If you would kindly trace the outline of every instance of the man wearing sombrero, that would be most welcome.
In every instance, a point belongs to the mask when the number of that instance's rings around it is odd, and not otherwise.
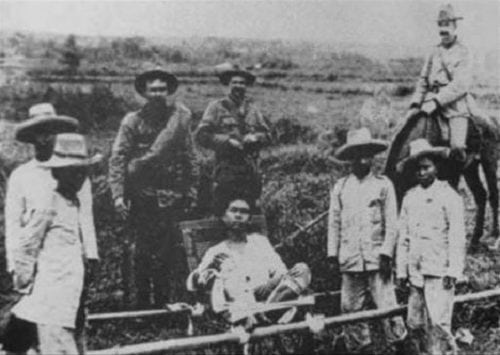
[[[23,257],[15,258],[16,281],[25,292],[18,303],[13,307],[12,312],[17,318],[35,325],[40,354],[78,354],[85,351],[77,347],[77,338],[78,318],[83,316],[82,309],[82,298],[84,286],[85,264],[88,257],[87,239],[88,235],[82,234],[88,227],[84,225],[86,218],[82,209],[79,192],[88,179],[88,167],[100,161],[102,156],[98,155],[90,157],[84,137],[75,133],[64,133],[56,136],[53,153],[50,159],[40,163],[40,167],[46,170],[57,182],[43,194],[29,212],[30,216],[26,221],[19,239],[19,250],[23,251]],[[20,330],[13,328],[6,338],[20,337],[24,334],[14,334]]]
[[[410,143],[410,155],[404,164],[406,168],[415,172],[418,185],[407,192],[403,200],[400,218],[400,225],[396,267],[398,281],[401,285],[409,281],[410,287],[407,322],[413,343],[417,348],[418,353],[441,354],[449,353],[450,348],[456,355],[456,347],[451,331],[454,292],[456,281],[462,279],[465,262],[465,243],[464,209],[461,196],[446,181],[437,180],[438,161],[447,157],[446,149],[442,147],[433,147],[424,139],[418,139]]]
[[[178,87],[178,80],[174,75],[162,69],[152,69],[144,72],[137,76],[135,82],[135,89],[147,102],[140,110],[128,113],[122,121],[111,151],[109,171],[109,182],[116,211],[124,219],[128,219],[135,245],[135,284],[137,288],[137,306],[141,308],[150,306],[150,292],[156,305],[163,305],[169,298],[169,279],[173,274],[173,262],[183,251],[178,249],[181,240],[175,225],[188,208],[195,178],[190,131],[191,113],[183,104],[174,100],[173,95]],[[128,276],[129,271],[123,269],[126,297],[130,296]]]
[[[341,296],[341,304],[342,312],[348,313],[362,310],[366,305],[367,300],[370,295],[377,308],[390,308],[397,305],[392,274],[392,267],[397,239],[397,211],[395,194],[392,182],[386,177],[372,173],[373,157],[388,148],[388,142],[372,138],[367,127],[348,131],[346,144],[340,147],[335,154],[336,159],[350,162],[352,171],[349,175],[338,180],[331,191],[327,243],[327,255],[333,270],[339,269],[342,275]],[[365,322],[347,326],[345,339],[347,350],[369,352],[371,343],[370,329]],[[397,346],[402,346],[402,341],[406,335],[406,329],[402,318],[398,316],[382,321],[388,342]]]
[[[253,209],[261,193],[261,178],[258,168],[258,159],[260,149],[270,142],[270,132],[269,127],[255,103],[246,95],[247,87],[252,86],[256,79],[253,74],[234,65],[227,65],[220,68],[219,78],[222,84],[228,86],[228,93],[226,97],[210,102],[195,133],[195,140],[203,147],[215,151],[215,167],[213,177],[213,206],[216,214],[222,211],[221,202],[236,192],[242,192],[248,197]]]
[[[476,124],[492,127],[490,120],[479,109],[470,92],[472,81],[472,73],[473,65],[471,55],[467,47],[457,37],[457,21],[464,19],[456,15],[453,7],[448,4],[440,7],[437,19],[437,27],[441,40],[439,44],[433,48],[426,60],[417,83],[415,93],[411,101],[408,117],[412,116],[420,110],[435,117],[438,121],[440,126],[443,140],[449,141],[451,148],[451,158],[460,163],[466,162],[466,142],[468,126],[468,120],[472,119]]]
[[[16,168],[11,174],[8,181],[5,205],[5,225],[6,229],[5,238],[7,268],[13,278],[14,290],[20,294],[29,294],[32,286],[32,274],[26,272],[26,260],[37,250],[29,247],[30,236],[32,232],[33,212],[45,199],[48,193],[52,192],[57,183],[49,170],[41,166],[52,156],[55,134],[63,132],[75,132],[78,128],[78,121],[72,117],[57,115],[53,106],[48,103],[41,103],[33,106],[29,109],[29,119],[19,124],[16,129],[16,139],[21,142],[33,144],[35,157],[29,161]],[[78,197],[81,207],[82,237],[86,258],[90,260],[97,260],[98,256],[92,206],[91,182],[87,179],[78,193]],[[9,324],[10,329],[16,330],[13,334],[22,336],[11,336],[9,344],[4,344],[4,348],[10,351],[22,353],[28,350],[35,340],[33,328],[33,324],[13,317]],[[83,322],[77,329],[83,332]]]

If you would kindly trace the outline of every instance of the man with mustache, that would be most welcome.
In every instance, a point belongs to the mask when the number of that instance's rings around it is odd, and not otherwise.
[[[332,270],[342,274],[341,297],[342,312],[347,313],[359,311],[366,307],[368,299],[372,299],[377,308],[390,308],[397,305],[393,279],[393,263],[397,238],[397,213],[395,192],[392,183],[387,177],[375,174],[372,170],[375,155],[387,149],[388,142],[373,138],[366,127],[355,130],[350,130],[347,135],[347,142],[335,152],[336,159],[351,162],[351,173],[347,176],[339,179],[331,190],[327,242],[327,254]],[[346,326],[345,339],[347,350],[371,353],[372,342],[368,323],[359,323]],[[400,350],[403,345],[402,341],[407,333],[403,320],[399,315],[391,318],[385,318],[382,322],[388,343],[392,344]]]
[[[137,306],[141,308],[150,306],[151,292],[154,299],[154,304],[161,305],[168,301],[169,293],[169,278],[173,277],[173,263],[177,255],[182,255],[180,236],[175,224],[187,212],[192,196],[192,188],[196,174],[193,168],[193,155],[190,132],[191,114],[190,110],[172,98],[178,86],[178,80],[173,74],[161,69],[153,69],[138,75],[135,81],[135,90],[148,101],[139,111],[128,113],[123,120],[112,148],[109,170],[109,182],[116,211],[123,219],[127,218],[135,240],[135,282],[137,289]],[[126,269],[123,277],[128,277]],[[124,280],[126,288],[129,280]]]
[[[479,124],[491,125],[488,118],[479,111],[473,98],[470,93],[470,88],[472,80],[472,60],[468,49],[457,37],[457,21],[463,17],[457,17],[452,6],[448,4],[440,8],[437,20],[438,29],[441,42],[435,46],[426,60],[417,83],[415,93],[411,101],[408,117],[414,116],[417,112],[422,111],[437,118],[440,126],[443,140],[449,140],[451,148],[451,157],[461,165],[466,161],[466,142],[469,117]]]
[[[207,250],[200,264],[189,276],[187,282],[188,290],[210,290],[217,293],[213,283],[219,281],[221,288],[219,298],[222,305],[228,302],[242,302],[251,304],[256,301],[263,302],[276,302],[288,300],[295,298],[305,292],[311,281],[311,271],[305,263],[297,263],[289,271],[270,243],[266,236],[250,231],[250,205],[245,196],[235,195],[223,202],[222,212],[219,216],[223,225],[222,233],[219,237],[221,241],[216,245]]]
[[[195,133],[195,139],[199,145],[215,152],[215,167],[213,177],[213,206],[216,214],[221,212],[221,202],[236,192],[241,192],[246,195],[253,210],[261,193],[261,178],[258,168],[259,150],[270,142],[270,128],[261,113],[253,101],[247,97],[247,88],[255,83],[255,76],[249,72],[233,65],[229,65],[219,76],[221,83],[229,87],[227,97],[210,102]]]

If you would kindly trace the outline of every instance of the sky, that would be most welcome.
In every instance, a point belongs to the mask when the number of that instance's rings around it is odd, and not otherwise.
[[[69,0],[63,1],[36,1],[0,0],[0,30],[26,30],[36,32],[49,32],[65,34],[92,35],[175,37],[208,36],[271,39],[293,39],[326,42],[353,42],[365,45],[374,45],[378,43],[390,43],[400,45],[427,45],[437,43],[438,39],[435,23],[440,1],[420,0],[301,0],[264,1],[246,0],[217,1],[213,0],[183,1],[148,0],[138,1]],[[459,25],[459,33],[470,46],[487,49],[500,48],[500,0],[478,0],[458,1],[451,1],[457,12],[465,18]]]

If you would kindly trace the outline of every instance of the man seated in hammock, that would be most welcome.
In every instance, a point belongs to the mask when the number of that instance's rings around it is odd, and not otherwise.
[[[267,303],[285,301],[295,298],[304,292],[309,286],[311,279],[311,273],[309,267],[304,263],[299,263],[288,270],[280,257],[273,248],[266,236],[250,231],[250,205],[246,198],[237,196],[226,202],[226,207],[220,217],[224,227],[224,233],[219,243],[207,250],[200,264],[189,276],[187,282],[188,290],[193,291],[211,290],[212,294],[212,306],[214,299],[219,299],[221,303],[246,303],[263,302]]]

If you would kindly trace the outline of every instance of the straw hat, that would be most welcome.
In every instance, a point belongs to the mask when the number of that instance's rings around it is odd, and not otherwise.
[[[438,23],[442,21],[444,22],[460,20],[464,18],[462,17],[457,17],[455,13],[454,9],[451,4],[445,4],[440,7],[437,20]]]
[[[240,76],[245,78],[247,85],[253,85],[256,79],[256,76],[246,70],[242,69],[237,65],[232,64],[228,63],[224,63],[216,67],[217,74],[220,80],[223,85],[228,85],[232,77],[236,76]]]
[[[100,153],[90,157],[85,138],[83,135],[75,133],[63,133],[57,135],[52,155],[48,161],[40,163],[40,166],[47,168],[72,167],[92,165],[102,160],[103,157]]]
[[[178,80],[176,76],[166,71],[161,68],[154,68],[156,69],[147,70],[137,76],[135,80],[135,88],[138,93],[143,97],[146,87],[146,82],[151,80],[158,79],[166,81],[167,85],[167,90],[169,95],[173,94],[178,88]]]
[[[358,156],[373,156],[387,149],[389,145],[387,141],[377,139],[373,139],[370,132],[367,128],[363,127],[363,128],[348,131],[346,144],[337,149],[334,156],[340,160],[351,160]]]
[[[15,136],[20,142],[33,143],[35,135],[42,133],[51,134],[55,134],[67,132],[73,132],[77,131],[79,124],[78,120],[72,117],[60,115],[57,114],[52,104],[48,103],[40,103],[32,106],[29,110],[29,119],[17,125]]]
[[[449,148],[445,147],[437,147],[433,146],[425,139],[421,138],[410,142],[409,146],[410,150],[410,154],[403,162],[405,167],[416,162],[419,159],[423,157],[446,158],[449,154]]]

